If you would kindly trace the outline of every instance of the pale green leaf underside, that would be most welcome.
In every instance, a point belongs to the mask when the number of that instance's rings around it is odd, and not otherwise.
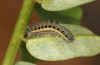
[[[100,53],[100,37],[93,35],[95,36],[89,35],[84,35],[86,36],[82,35],[77,35],[79,36],[75,36],[74,35],[75,39],[72,43],[67,43],[61,39],[59,38],[52,37],[48,37],[40,38],[39,40],[39,38],[32,40],[34,39],[29,40],[27,43],[27,48],[30,53],[30,54],[39,59],[41,59],[47,61],[56,61],[65,60],[77,57],[90,56],[96,55],[96,54]]]
[[[42,60],[51,61],[56,61],[69,59],[77,57],[88,56],[92,56],[100,53],[100,37],[93,34],[92,32],[85,28],[80,26],[74,25],[62,24],[60,24],[64,26],[72,32],[74,36],[74,41],[70,43],[68,43],[61,38],[50,36],[47,37],[43,36],[45,37],[41,37],[34,39],[32,39],[28,40],[26,46],[30,54],[35,57]]]
[[[93,34],[93,32],[92,32],[88,29],[82,26],[77,25],[73,25],[72,23],[72,25],[68,24],[59,24],[70,30],[73,35],[80,34]]]
[[[14,64],[16,65],[37,65],[35,64],[23,61],[19,61]]]
[[[41,6],[46,10],[51,11],[59,11],[71,8],[77,6],[90,2],[95,0],[42,0]]]

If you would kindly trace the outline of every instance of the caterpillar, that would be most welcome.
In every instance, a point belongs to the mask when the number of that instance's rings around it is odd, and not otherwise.
[[[33,38],[45,36],[56,36],[60,37],[66,41],[67,42],[71,42],[75,39],[74,38],[71,32],[69,31],[71,30],[69,30],[63,26],[59,24],[53,23],[48,22],[50,23],[48,23],[44,22],[46,23],[42,22],[44,23],[34,24],[33,23],[32,27],[29,27],[27,33],[27,34],[29,38]]]

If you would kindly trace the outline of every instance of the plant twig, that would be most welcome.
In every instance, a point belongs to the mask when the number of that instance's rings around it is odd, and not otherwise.
[[[6,53],[3,61],[2,65],[13,65],[15,57],[16,57],[17,52],[20,45],[21,40],[21,36],[23,36],[25,32],[26,26],[28,22],[32,9],[34,4],[34,0],[23,0],[23,2],[21,10],[16,24],[14,29],[13,34],[11,39]]]

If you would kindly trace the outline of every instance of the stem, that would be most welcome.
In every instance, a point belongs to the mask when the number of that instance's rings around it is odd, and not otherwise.
[[[14,61],[15,58],[20,45],[21,40],[21,36],[24,36],[25,31],[29,18],[34,4],[34,0],[23,0],[23,2],[21,10],[16,24],[14,29],[13,34],[11,39],[7,50],[3,61],[2,65],[13,65]]]

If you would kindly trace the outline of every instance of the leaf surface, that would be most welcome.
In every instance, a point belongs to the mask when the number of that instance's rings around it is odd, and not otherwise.
[[[37,0],[37,2],[39,2],[41,5],[45,10],[48,10],[48,11],[61,11],[61,10],[69,9],[69,8],[72,8],[95,0],[42,0],[42,1],[41,0]],[[41,1],[41,2],[40,1]]]
[[[50,36],[46,36],[33,39],[29,39],[26,44],[26,47],[30,54],[35,57],[42,60],[49,61],[56,61],[65,60],[77,57],[81,57],[86,56],[84,57],[91,56],[92,56],[100,53],[100,36],[97,36],[94,34],[89,30],[81,26],[76,25],[64,24],[60,24],[62,25],[70,30],[74,36],[74,41],[70,43],[67,42],[60,37]]]

